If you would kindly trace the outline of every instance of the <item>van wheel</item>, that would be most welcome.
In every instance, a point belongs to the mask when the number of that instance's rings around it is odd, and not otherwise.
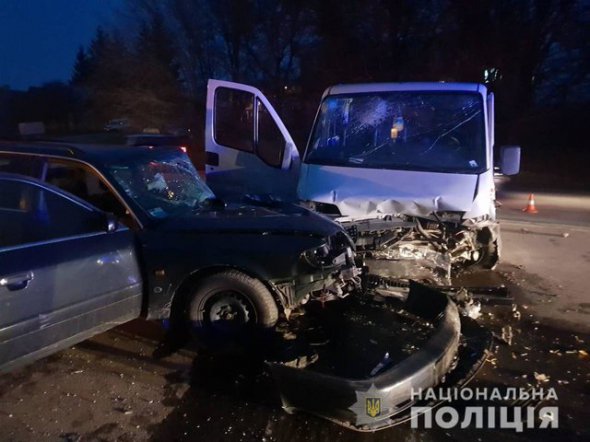
[[[493,270],[496,266],[499,260],[497,249],[497,245],[496,241],[493,241],[483,246],[480,250],[481,258],[477,261],[476,266],[483,269],[488,269]]]
[[[198,335],[207,334],[236,336],[248,329],[265,329],[273,327],[277,322],[279,313],[277,305],[271,293],[262,282],[236,270],[229,270],[208,277],[197,284],[189,297],[187,312],[191,330]]]
[[[498,229],[494,235],[490,229],[484,228],[477,233],[477,241],[481,247],[479,249],[480,255],[479,259],[475,262],[476,267],[484,269],[494,269],[499,261],[499,243],[500,239]]]

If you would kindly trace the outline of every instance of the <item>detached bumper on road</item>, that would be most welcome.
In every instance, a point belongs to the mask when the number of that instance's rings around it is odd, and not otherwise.
[[[362,379],[350,379],[288,366],[278,363],[270,363],[271,370],[279,388],[284,409],[288,412],[299,410],[306,411],[358,431],[373,431],[393,426],[409,419],[411,406],[437,405],[420,403],[413,400],[412,392],[439,386],[444,383],[444,387],[461,386],[470,380],[483,363],[486,351],[490,344],[489,334],[482,332],[481,327],[469,322],[466,330],[475,335],[467,338],[468,345],[461,345],[461,321],[456,305],[444,293],[413,282],[404,309],[410,313],[425,319],[434,325],[433,333],[420,349],[394,365],[385,367],[373,376]]]

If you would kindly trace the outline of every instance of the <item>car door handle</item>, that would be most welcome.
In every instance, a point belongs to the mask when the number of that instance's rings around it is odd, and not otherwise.
[[[1,277],[0,278],[0,287],[6,287],[8,290],[13,291],[21,290],[27,287],[29,283],[34,277],[33,272],[28,272]]]

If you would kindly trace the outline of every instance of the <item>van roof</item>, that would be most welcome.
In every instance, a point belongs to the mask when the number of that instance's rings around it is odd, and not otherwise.
[[[487,96],[487,90],[486,86],[476,83],[466,83],[426,82],[403,82],[401,83],[371,83],[349,84],[341,84],[332,86],[326,89],[324,93],[324,97],[329,95],[348,94],[378,92],[405,91],[443,91],[466,92],[477,92]]]

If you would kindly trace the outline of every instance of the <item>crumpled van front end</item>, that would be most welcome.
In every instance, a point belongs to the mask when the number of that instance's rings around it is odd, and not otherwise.
[[[332,216],[346,227],[356,240],[360,251],[370,251],[374,255],[396,259],[424,257],[433,253],[442,257],[444,271],[449,273],[452,265],[478,263],[491,268],[497,262],[499,253],[498,232],[496,219],[493,156],[493,102],[484,86],[476,84],[438,83],[402,83],[335,86],[327,90],[321,104],[301,167],[298,195],[309,207]]]

